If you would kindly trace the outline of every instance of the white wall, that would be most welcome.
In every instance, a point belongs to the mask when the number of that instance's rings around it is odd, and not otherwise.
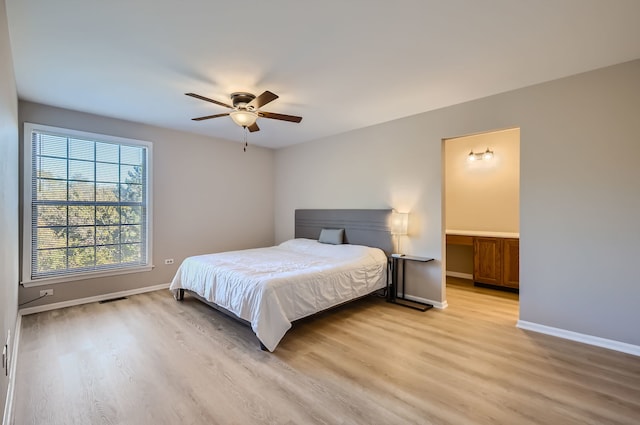
[[[454,230],[486,231],[519,233],[519,225],[520,129],[509,129],[501,131],[485,133],[446,140],[445,145],[445,186],[446,228]],[[469,152],[483,153],[488,148],[494,152],[494,157],[488,160],[478,160],[471,162],[467,160]]]
[[[155,266],[154,271],[64,283],[53,285],[54,295],[28,305],[33,307],[44,301],[51,303],[156,285],[170,282],[182,260],[190,255],[272,245],[274,238],[274,150],[251,146],[245,154],[242,143],[222,140],[27,102],[20,101],[19,107],[20,132],[24,121],[153,142],[153,262]],[[20,302],[36,298],[43,287],[20,288]],[[176,259],[173,265],[164,265],[166,258]]]
[[[640,346],[640,335],[635,324],[640,323],[638,272],[635,266],[640,255],[640,168],[636,165],[640,154],[640,60],[631,62],[450,107],[276,151],[276,242],[293,236],[293,211],[297,208],[373,208],[390,206],[411,211],[412,235],[405,251],[442,260],[443,246],[443,139],[492,130],[517,127],[521,129],[520,243],[521,254],[520,319],[540,324]],[[426,298],[443,301],[441,262],[426,264],[409,284],[409,293]]]
[[[18,226],[19,222],[18,205],[18,105],[17,96],[6,16],[5,1],[0,0],[0,349],[5,343],[9,329],[13,338],[17,314],[18,284],[18,261],[19,257],[18,242]],[[4,372],[0,368],[0,417],[3,416],[9,381]],[[12,352],[12,342],[9,351]]]

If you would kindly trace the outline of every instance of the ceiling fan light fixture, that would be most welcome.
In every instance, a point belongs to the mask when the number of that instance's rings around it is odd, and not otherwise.
[[[253,125],[256,121],[258,117],[257,113],[251,111],[243,110],[237,110],[229,113],[230,116],[234,122],[238,125],[242,127],[249,127]]]
[[[279,97],[277,95],[267,90],[257,97],[251,93],[243,92],[236,92],[231,94],[232,106],[216,100],[193,93],[185,93],[185,95],[221,106],[228,108],[229,112],[210,115],[194,118],[191,119],[194,121],[201,121],[225,116],[230,116],[234,122],[239,126],[247,129],[252,133],[260,130],[256,122],[257,118],[261,118],[300,123],[303,117],[263,111],[260,109]]]

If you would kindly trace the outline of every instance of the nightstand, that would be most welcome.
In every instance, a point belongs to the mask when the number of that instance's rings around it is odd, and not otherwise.
[[[390,256],[391,266],[391,271],[392,277],[390,286],[387,293],[387,301],[396,304],[421,311],[425,311],[433,307],[433,305],[411,300],[405,298],[405,267],[406,261],[427,262],[433,261],[433,258],[422,257],[399,254],[393,254]],[[401,297],[398,293],[398,287],[401,283]],[[401,279],[399,283],[398,279],[398,275],[401,270]]]

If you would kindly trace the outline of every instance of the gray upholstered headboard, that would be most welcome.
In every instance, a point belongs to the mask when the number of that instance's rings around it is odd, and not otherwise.
[[[295,213],[295,238],[318,239],[322,228],[345,229],[345,243],[369,246],[379,248],[389,255],[393,250],[393,243],[390,226],[392,210],[388,209],[371,210],[361,209],[297,209]]]

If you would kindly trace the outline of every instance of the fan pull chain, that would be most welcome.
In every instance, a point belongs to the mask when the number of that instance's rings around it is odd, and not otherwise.
[[[248,144],[247,140],[247,136],[248,130],[246,126],[244,126],[244,152],[248,151],[247,150]]]

